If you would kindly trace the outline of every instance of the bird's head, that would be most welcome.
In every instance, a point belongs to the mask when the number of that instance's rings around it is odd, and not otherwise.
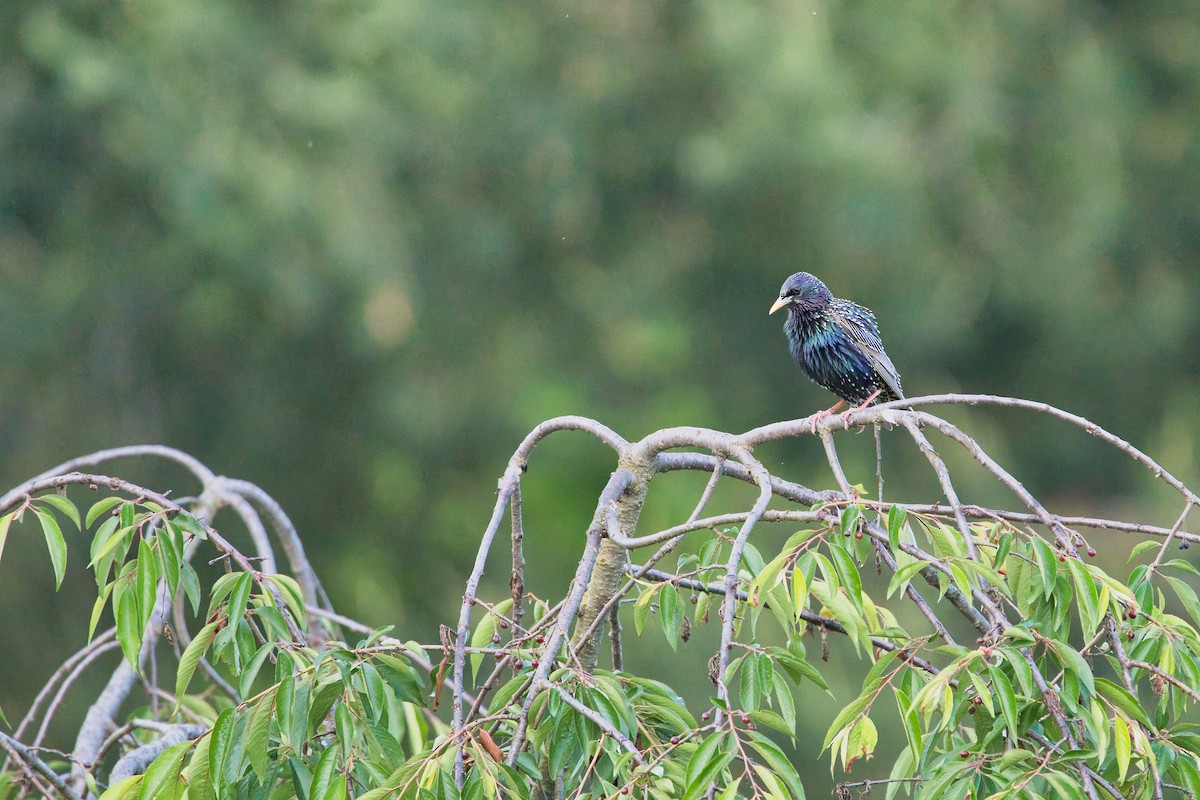
[[[832,295],[824,283],[814,276],[806,272],[800,272],[792,275],[783,283],[779,296],[770,309],[769,314],[787,306],[796,309],[818,310],[827,305],[832,299]]]

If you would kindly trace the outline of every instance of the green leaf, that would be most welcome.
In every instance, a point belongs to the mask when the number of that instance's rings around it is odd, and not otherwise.
[[[135,586],[140,630],[144,631],[149,622],[154,610],[158,577],[157,564],[150,546],[145,539],[139,539]]]
[[[832,563],[824,554],[818,552],[813,554],[814,560],[822,574],[826,584],[826,593],[829,597],[835,595],[840,587],[840,583],[836,569]]]
[[[890,547],[893,553],[897,552],[900,548],[900,534],[906,518],[906,510],[901,505],[893,505],[889,510],[887,520],[887,528]]]
[[[1100,609],[1100,593],[1095,581],[1084,564],[1078,558],[1068,558],[1066,563],[1074,585],[1078,614],[1080,619],[1082,632],[1085,638],[1090,638],[1099,626],[1104,609]]]
[[[1005,561],[1014,541],[1013,534],[1006,532],[1000,536],[992,562],[995,568],[999,569],[1004,567]]]
[[[1127,561],[1131,562],[1140,555],[1148,550],[1156,550],[1162,547],[1162,542],[1150,540],[1141,542],[1133,547]]]
[[[965,557],[965,544],[961,533],[954,527],[930,521],[922,520],[922,524],[927,531],[933,543],[934,549],[934,554],[940,558]]]
[[[100,796],[100,800],[128,800],[131,798],[138,797],[144,776],[142,775],[133,775],[124,778],[112,785]]]
[[[210,590],[210,601],[206,616],[211,617],[229,595],[237,582],[247,573],[237,572],[228,572],[219,577]]]
[[[1057,555],[1045,541],[1036,535],[1032,540],[1035,560],[1040,574],[1044,598],[1049,599],[1053,594],[1057,573]]]
[[[0,517],[0,557],[2,557],[3,551],[10,527],[16,512],[11,512]]]
[[[294,578],[283,574],[273,574],[266,577],[267,582],[275,586],[283,597],[285,605],[300,628],[304,628],[306,619],[305,602],[299,585]],[[507,608],[506,603],[511,606],[511,600],[507,600],[497,604],[497,608]]]
[[[218,626],[223,620],[213,620],[200,629],[184,651],[181,657],[177,673],[175,689],[176,699],[176,709],[185,694],[191,679],[200,660],[211,644],[217,633]]]
[[[206,734],[199,739],[187,772],[188,792],[188,800],[217,800],[210,770],[210,756],[211,734]]]
[[[899,567],[890,580],[886,596],[890,599],[896,591],[904,591],[915,575],[929,565],[924,561],[916,560],[905,564]]]
[[[638,598],[635,604],[634,611],[634,622],[636,634],[640,636],[644,629],[644,625],[652,608],[652,604],[654,597],[662,587],[662,583],[656,585],[643,591]]]
[[[842,584],[846,589],[852,603],[861,612],[863,607],[862,590],[862,581],[857,567],[849,553],[840,547],[833,546],[829,548],[831,557],[840,580]]]
[[[678,591],[674,585],[665,585],[659,593],[659,612],[662,629],[668,643],[673,650],[678,649],[679,637],[683,616],[683,611],[679,599]]]
[[[172,543],[172,537],[168,532],[160,530],[154,538],[153,551],[158,574],[166,583],[167,596],[173,597],[178,585],[182,553],[177,553]]]
[[[115,496],[109,496],[99,500],[91,506],[86,515],[84,527],[90,528],[97,519],[108,512],[117,505],[125,501],[121,497]]]
[[[908,751],[914,763],[920,756],[923,746],[923,736],[918,713],[912,706],[911,700],[905,692],[897,688],[894,693],[908,743]]]
[[[183,764],[189,751],[197,744],[193,741],[184,741],[169,747],[158,756],[146,771],[139,795],[140,800],[159,800],[163,797],[167,800],[177,800],[183,793],[187,786],[183,776]]]
[[[1182,784],[1190,797],[1200,797],[1200,770],[1192,758],[1183,757],[1175,760],[1168,774],[1168,778],[1174,778],[1174,782]]]
[[[856,504],[852,504],[846,506],[842,511],[839,522],[839,531],[845,536],[849,536],[856,532],[860,520],[862,516],[862,507]]]
[[[1190,562],[1179,558],[1175,558],[1167,561],[1160,565],[1160,569],[1164,569],[1171,568],[1180,570],[1200,577],[1200,570]]]
[[[992,689],[1000,705],[1006,726],[1009,732],[1009,741],[1015,741],[1023,732],[1019,726],[1019,714],[1016,696],[1011,683],[1006,675],[997,667],[989,665],[989,674],[992,680]]]
[[[736,751],[733,734],[725,731],[717,731],[705,738],[691,756],[686,770],[685,789],[682,800],[694,800],[704,794],[708,787],[733,759]]]
[[[102,613],[106,607],[109,598],[113,590],[114,582],[109,582],[99,594],[94,604],[89,624],[88,641],[90,643]]]
[[[239,677],[239,693],[244,698],[249,697],[261,666],[274,651],[277,645],[271,640],[260,646],[247,663]]]
[[[1153,730],[1155,729],[1140,701],[1136,698],[1123,687],[1113,682],[1103,678],[1095,678],[1095,685],[1096,692],[1128,717],[1139,722],[1148,729]]]
[[[900,754],[894,764],[889,776],[887,788],[885,795],[885,800],[894,800],[895,794],[903,787],[907,786],[904,780],[914,776],[914,756],[911,750],[905,748]]]
[[[52,493],[39,496],[34,502],[43,503],[56,509],[73,522],[77,529],[81,528],[79,512],[73,503],[67,497],[57,494]]]
[[[1080,653],[1068,644],[1057,640],[1050,640],[1049,644],[1055,652],[1064,669],[1076,675],[1089,697],[1093,696],[1095,692],[1093,673],[1085,660]]]
[[[122,528],[132,528],[135,524],[136,520],[135,515],[136,510],[134,502],[126,502],[119,507],[119,514]]]
[[[65,565],[67,553],[67,546],[61,530],[53,513],[45,509],[35,508],[35,512],[41,525],[51,560],[55,577],[55,586],[56,590],[60,587],[65,573]]]
[[[748,588],[748,595],[751,605],[760,605],[760,595],[772,589],[780,581],[784,568],[790,563],[792,554],[786,549],[767,564],[759,574],[754,577]]]
[[[198,575],[189,562],[182,562],[181,565],[180,577],[184,590],[186,596],[191,605],[193,615],[198,613],[201,596],[201,590]]]
[[[988,687],[979,675],[969,670],[968,674],[972,684],[976,691],[976,696],[988,713],[994,715],[995,711],[992,694]]]
[[[128,564],[116,582],[114,593],[114,613],[117,631],[116,635],[126,659],[135,670],[140,672],[139,657],[144,631],[138,611],[136,591],[131,585],[130,575],[135,564]]]
[[[878,731],[872,720],[867,715],[859,718],[851,729],[847,738],[843,768],[849,770],[854,761],[860,758],[870,758],[873,754],[878,741]]]
[[[90,566],[98,567],[108,558],[123,557],[134,532],[134,526],[123,526],[103,539],[103,543],[97,547],[97,543],[101,541],[101,534],[106,532],[107,525],[102,525],[97,532],[93,542],[93,552]]]
[[[241,621],[244,617],[250,593],[253,587],[254,575],[248,572],[240,574],[230,591],[227,618],[232,625]]]
[[[218,795],[223,794],[220,788],[227,783],[226,769],[233,743],[233,736],[236,718],[234,708],[230,707],[225,709],[219,714],[210,734],[209,759],[209,767],[210,773],[216,785]]]
[[[319,800],[325,797],[333,781],[341,779],[337,773],[336,768],[338,764],[338,752],[336,747],[328,747],[321,756],[314,771],[308,798],[312,800]]]
[[[271,689],[255,706],[246,737],[245,749],[251,765],[260,782],[264,782],[269,766],[269,758],[268,754],[270,726],[273,716],[277,691]]]
[[[469,645],[474,651],[494,646],[493,640],[496,634],[499,620],[495,614],[487,613],[482,617],[472,633]],[[472,670],[472,680],[478,679],[478,674],[484,658],[484,652],[472,652],[469,657]]]
[[[1011,640],[1016,644],[1020,646],[1031,646],[1036,644],[1036,639],[1031,635],[1029,631],[1023,628],[1014,626],[1006,629],[1003,633],[1003,637]]]
[[[1165,580],[1170,584],[1178,597],[1181,603],[1195,622],[1200,622],[1200,601],[1197,597],[1197,594],[1188,583],[1176,577],[1164,575]]]
[[[1119,782],[1124,783],[1128,770],[1132,749],[1131,735],[1127,724],[1122,716],[1116,715],[1113,720],[1113,744],[1118,766]]]
[[[868,708],[874,696],[872,693],[864,693],[842,709],[829,727],[821,748],[823,752],[842,729],[854,720]]]
[[[757,732],[750,732],[747,742],[751,748],[757,752],[770,768],[775,775],[783,781],[795,800],[805,800],[806,795],[801,781],[796,769],[780,748],[776,744]]]

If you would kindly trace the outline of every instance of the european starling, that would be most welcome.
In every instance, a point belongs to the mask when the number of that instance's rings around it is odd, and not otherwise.
[[[826,411],[820,412],[813,421],[838,409],[845,401],[859,409],[874,403],[904,398],[898,372],[884,351],[875,317],[869,309],[847,300],[835,298],[823,282],[809,273],[799,272],[787,278],[769,314],[787,306],[789,314],[784,326],[793,359],[812,381],[840,396],[841,401]]]

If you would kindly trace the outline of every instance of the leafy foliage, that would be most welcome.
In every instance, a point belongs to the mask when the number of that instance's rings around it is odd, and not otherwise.
[[[1197,495],[1159,467],[1159,477],[1185,497],[1185,510],[1172,530],[1121,521],[1058,517],[1025,494],[1032,515],[962,505],[949,487],[950,505],[901,504],[872,498],[845,478],[832,437],[842,420],[793,421],[735,436],[696,429],[663,430],[631,444],[586,418],[565,418],[538,426],[510,462],[463,601],[459,629],[445,628],[439,644],[406,642],[337,615],[319,598],[306,563],[292,561],[294,576],[258,566],[205,522],[200,510],[230,486],[262,500],[253,488],[215,476],[191,509],[130,483],[73,472],[33,481],[8,495],[0,532],[36,517],[58,583],[74,528],[86,534],[97,591],[84,655],[112,643],[149,686],[151,703],[128,711],[125,753],[114,765],[102,750],[61,773],[14,737],[5,737],[12,771],[35,788],[74,796],[92,786],[102,799],[189,798],[489,800],[765,798],[806,800],[794,752],[819,748],[849,792],[856,784],[895,796],[1017,800],[1056,796],[1096,799],[1191,796],[1200,790],[1200,731],[1193,719],[1200,681],[1200,600],[1192,583],[1200,573],[1187,559],[1168,557],[1172,543],[1200,540],[1183,527]],[[559,601],[524,590],[523,520],[516,494],[528,453],[543,436],[562,428],[586,429],[618,450],[620,465],[601,494],[575,583]],[[602,633],[605,619],[631,618],[635,635],[663,636],[680,665],[695,660],[690,641],[700,628],[719,629],[720,645],[707,666],[716,693],[697,710],[661,675],[623,670],[620,629],[611,631],[613,669],[604,669],[587,643]],[[637,481],[638,470],[672,464],[667,449],[700,446],[737,460],[685,454],[691,467],[712,470],[708,488],[687,524],[641,538],[631,535],[650,480]],[[818,493],[770,476],[748,453],[757,441],[815,432],[842,490]],[[863,667],[857,692],[841,698],[820,745],[799,736],[798,722],[816,694],[833,694],[824,663],[832,642]],[[914,420],[939,430],[987,465],[995,463],[962,431],[914,407],[937,397],[854,412],[859,419],[908,429],[947,488],[947,470]],[[475,588],[506,509],[514,540],[511,596],[487,600]],[[752,482],[761,490],[752,510],[731,516],[699,517],[722,477]],[[1116,573],[1079,531],[1086,526],[1157,536],[1128,548],[1129,566]],[[772,545],[747,540],[756,521],[793,522],[793,533]],[[172,611],[173,679],[161,674],[160,632]],[[84,484],[114,492],[80,508],[64,489]],[[1050,409],[1149,464],[1149,458],[1086,421]],[[204,579],[192,564],[203,551],[214,552],[221,573]],[[5,774],[0,798],[19,797],[22,786]],[[663,542],[640,566],[628,554]],[[771,496],[789,498],[791,509],[768,511]],[[111,632],[95,633],[106,614],[116,622]],[[902,738],[888,743],[880,731],[902,731]],[[864,769],[881,777],[851,781]]]

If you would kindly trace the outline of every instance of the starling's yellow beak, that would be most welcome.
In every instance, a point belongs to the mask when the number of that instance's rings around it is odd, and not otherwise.
[[[769,311],[769,315],[786,306],[791,302],[791,298],[779,297],[771,307]]]

